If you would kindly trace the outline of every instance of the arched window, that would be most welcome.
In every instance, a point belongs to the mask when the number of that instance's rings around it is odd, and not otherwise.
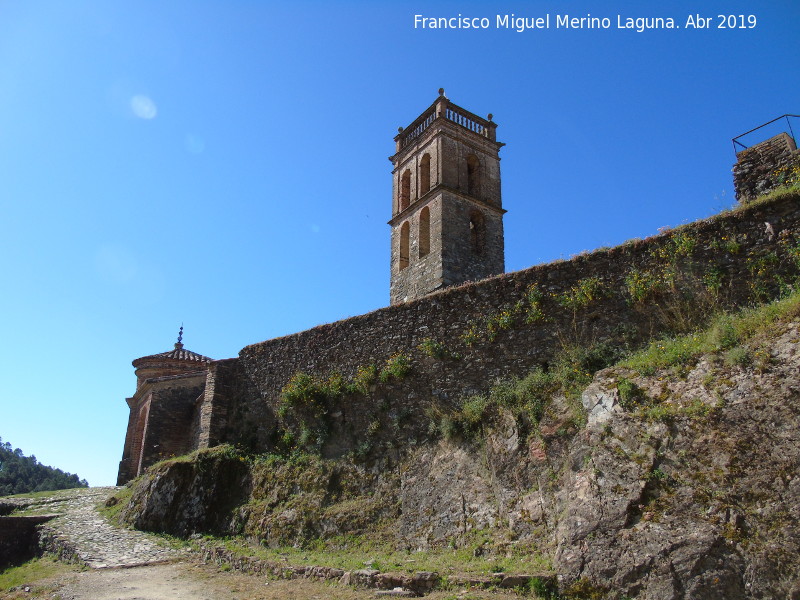
[[[430,171],[431,165],[431,159],[430,155],[426,153],[421,159],[419,167],[419,197],[421,197],[430,190],[430,185],[431,175]]]
[[[419,225],[419,257],[421,258],[427,255],[430,251],[430,214],[429,207],[425,206],[420,212]]]
[[[470,228],[471,248],[475,254],[480,255],[484,253],[486,241],[486,228],[484,214],[477,210],[473,210],[470,216]]]
[[[407,221],[402,224],[400,232],[399,264],[399,270],[402,270],[409,266],[410,244],[410,229],[409,222]]]
[[[411,171],[408,169],[402,173],[400,185],[399,206],[400,212],[408,208],[410,201],[411,177]]]
[[[480,190],[480,163],[477,157],[471,154],[467,158],[467,194],[474,196],[479,196]]]

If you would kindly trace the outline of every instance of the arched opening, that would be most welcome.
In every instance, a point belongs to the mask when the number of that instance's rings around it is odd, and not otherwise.
[[[419,257],[421,258],[427,255],[430,251],[430,214],[429,207],[425,206],[420,212],[419,225]]]
[[[480,163],[477,157],[471,154],[467,158],[467,194],[474,196],[479,196],[480,188]]]
[[[402,270],[409,266],[410,244],[410,227],[407,221],[402,224],[400,232],[399,264],[399,270]]]
[[[399,206],[400,212],[408,208],[410,201],[411,179],[411,171],[408,169],[402,173],[400,185]]]
[[[471,247],[473,252],[478,255],[483,254],[485,250],[486,238],[486,228],[484,214],[477,210],[473,210],[470,216],[470,231]]]
[[[426,153],[421,159],[419,167],[419,194],[420,198],[430,190],[431,172],[430,174],[431,163],[431,159],[430,155]]]

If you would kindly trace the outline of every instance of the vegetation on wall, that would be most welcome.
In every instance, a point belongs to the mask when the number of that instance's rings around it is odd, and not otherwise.
[[[411,360],[406,354],[396,353],[388,358],[380,369],[374,365],[359,366],[352,378],[345,378],[340,372],[334,372],[326,376],[313,375],[301,372],[295,373],[281,391],[277,407],[277,415],[281,424],[276,436],[276,447],[280,452],[288,453],[300,450],[319,453],[329,434],[328,413],[334,404],[344,396],[350,394],[367,395],[374,391],[378,384],[387,384],[405,378],[411,368]],[[371,426],[373,435],[380,426],[378,423]]]
[[[511,413],[521,429],[534,434],[552,396],[561,395],[571,403],[573,428],[579,428],[583,418],[579,397],[597,370],[610,366],[641,343],[642,335],[659,333],[668,336],[644,350],[653,365],[692,356],[709,349],[702,331],[713,318],[719,330],[728,317],[723,313],[733,297],[741,302],[743,288],[752,304],[787,296],[800,287],[800,239],[792,231],[780,231],[770,249],[754,243],[756,233],[721,228],[710,233],[693,224],[666,231],[654,241],[629,243],[614,251],[625,253],[646,242],[647,250],[631,254],[628,268],[616,279],[600,273],[586,275],[563,287],[549,287],[541,282],[529,283],[522,294],[485,315],[471,320],[449,344],[433,338],[424,338],[415,348],[420,357],[444,361],[473,360],[507,333],[545,326],[551,330],[557,348],[547,361],[524,376],[495,381],[487,391],[454,401],[431,399],[427,412],[429,435],[466,439],[480,438],[484,422],[501,413]],[[328,436],[328,410],[347,393],[381,398],[375,386],[404,378],[411,368],[413,353],[392,355],[381,368],[375,365],[360,366],[349,379],[336,372],[324,376],[296,373],[281,392],[278,408],[281,429],[279,448],[319,451]],[[599,310],[630,310],[641,331],[622,326],[597,338],[591,316]],[[758,357],[739,344],[724,346],[728,363],[741,365]],[[377,411],[360,446],[365,447],[386,424]],[[734,268],[737,279],[728,271]]]
[[[472,323],[461,339],[469,347],[482,337],[492,343],[500,330],[530,323],[522,315],[534,315],[534,322],[552,321],[555,307],[571,310],[574,324],[577,314],[605,295],[620,294],[633,309],[648,311],[666,334],[632,354],[623,337],[618,340],[580,344],[580,333],[568,327],[559,330],[560,348],[548,365],[535,369],[523,377],[513,377],[496,381],[487,394],[465,397],[456,409],[436,405],[429,410],[430,432],[448,439],[481,440],[486,426],[504,412],[512,414],[520,431],[533,436],[553,397],[560,395],[572,402],[574,426],[579,427],[583,418],[579,398],[598,370],[608,367],[627,357],[620,365],[648,376],[663,368],[687,368],[700,354],[723,353],[725,364],[743,366],[755,364],[760,371],[768,367],[769,353],[765,348],[751,349],[746,342],[777,319],[800,312],[800,237],[786,230],[780,233],[776,250],[762,254],[749,251],[742,257],[750,276],[748,283],[753,307],[732,315],[724,310],[723,286],[730,284],[722,268],[692,260],[699,241],[687,228],[673,232],[649,253],[649,268],[630,267],[622,290],[609,290],[597,276],[584,278],[560,294],[549,294],[555,305],[545,309],[544,296],[535,285],[529,287],[526,297],[512,307],[489,316],[480,324]],[[622,404],[626,410],[636,410],[652,418],[670,418],[631,381],[623,377],[618,386]],[[708,247],[721,257],[740,254],[747,235],[722,235],[708,241]],[[783,299],[770,304],[760,304],[775,298]],[[705,415],[709,407],[695,407]]]
[[[485,432],[484,428],[495,422],[503,411],[512,415],[520,432],[527,435],[536,435],[539,424],[555,396],[563,396],[570,406],[572,428],[576,430],[583,426],[585,419],[580,403],[580,394],[591,381],[595,372],[614,363],[620,358],[622,350],[600,342],[590,347],[572,346],[562,348],[547,369],[538,368],[521,378],[514,377],[497,380],[486,394],[474,395],[464,399],[456,409],[435,404],[429,411],[429,432],[447,439],[480,440]]]
[[[775,302],[746,309],[733,314],[723,312],[714,317],[709,327],[685,335],[661,338],[650,342],[647,346],[628,357],[621,365],[630,368],[643,375],[651,375],[660,369],[685,367],[693,363],[700,355],[712,353],[723,353],[728,364],[755,364],[764,369],[769,356],[758,353],[750,354],[746,346],[749,341],[768,330],[778,320],[800,316],[800,292],[793,292],[788,296]]]
[[[562,291],[546,291],[540,283],[530,284],[522,296],[467,324],[459,339],[469,349],[479,342],[495,342],[502,332],[547,323],[558,323],[556,335],[564,345],[586,343],[586,331],[581,328],[581,318],[588,314],[602,301],[620,301],[649,320],[651,331],[665,331],[676,334],[689,332],[703,326],[711,316],[728,304],[732,290],[744,282],[732,278],[727,267],[732,261],[745,267],[747,274],[744,284],[749,287],[750,302],[763,303],[797,290],[800,271],[800,237],[789,231],[779,231],[774,250],[766,252],[744,233],[722,232],[709,235],[692,224],[665,231],[663,238],[650,244],[650,248],[639,261],[633,262],[619,283],[609,282],[599,275],[584,277]],[[793,179],[793,184],[774,191],[768,196],[773,199],[797,193],[800,184]],[[623,251],[645,242],[639,240],[622,245]],[[766,200],[760,199],[734,211],[743,211]]]

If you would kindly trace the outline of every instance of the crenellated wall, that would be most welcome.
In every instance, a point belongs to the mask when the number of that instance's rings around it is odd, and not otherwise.
[[[373,364],[380,370],[389,358],[399,353],[410,359],[410,372],[403,378],[372,382],[367,393],[344,393],[322,417],[330,434],[322,453],[337,456],[357,448],[369,435],[396,443],[423,438],[427,411],[437,404],[453,404],[473,394],[484,392],[498,377],[519,376],[547,363],[563,344],[586,344],[604,341],[635,344],[663,331],[685,329],[702,316],[705,307],[734,307],[774,297],[797,276],[800,257],[800,193],[766,203],[757,203],[642,240],[445,290],[417,300],[246,347],[217,375],[226,392],[206,391],[205,410],[224,414],[226,423],[218,441],[240,442],[261,451],[271,449],[279,424],[278,407],[281,391],[297,372],[324,378],[339,372],[347,381],[362,368]]]

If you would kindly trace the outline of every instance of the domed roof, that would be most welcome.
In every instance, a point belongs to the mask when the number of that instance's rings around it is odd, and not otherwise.
[[[201,355],[190,350],[184,349],[182,343],[176,343],[173,350],[148,356],[141,357],[133,361],[135,366],[139,361],[158,361],[166,359],[169,360],[192,361],[204,363],[214,361],[211,358]]]
[[[133,366],[138,367],[148,363],[161,363],[165,361],[173,362],[172,361],[206,363],[213,362],[213,359],[183,348],[182,339],[183,327],[182,325],[179,332],[178,341],[174,345],[174,349],[169,351],[137,358],[132,362]]]

